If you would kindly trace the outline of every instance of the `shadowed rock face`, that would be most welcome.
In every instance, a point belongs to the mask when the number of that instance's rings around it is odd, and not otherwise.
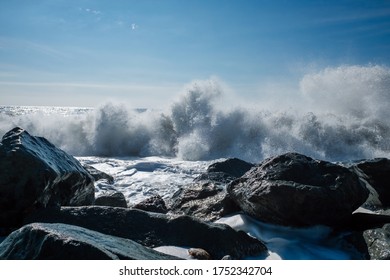
[[[243,211],[252,216],[266,222],[290,226],[306,226],[318,224],[331,225],[339,225],[350,219],[352,212],[364,203],[368,196],[368,191],[360,182],[356,174],[341,166],[327,162],[317,160],[295,153],[290,153],[268,159],[258,166],[248,171],[245,175],[229,184],[228,191],[232,198],[240,207]]]
[[[381,206],[385,208],[390,207],[390,160],[385,158],[376,158],[378,159],[366,160],[362,161],[355,165],[368,177],[365,178],[372,188],[373,187],[378,194],[378,198],[382,205]]]
[[[94,180],[90,175],[80,164],[77,160],[63,151],[57,148],[44,138],[31,136],[28,132],[20,128],[14,128],[3,136],[0,146],[0,226],[7,227],[18,226],[23,216],[37,208],[56,207],[63,205],[76,206],[93,204],[94,199]]]
[[[34,223],[25,226],[9,235],[0,245],[0,259],[33,260],[37,259],[68,260],[98,260],[109,259],[144,260],[153,260],[178,259],[175,257],[166,255],[145,247],[133,241],[127,239],[106,235],[98,232],[75,226],[63,224],[55,224]]]
[[[231,255],[233,258],[238,259],[251,255],[257,255],[268,252],[265,245],[260,241],[249,236],[243,232],[238,232],[226,225],[219,224],[205,223],[193,218],[186,216],[171,217],[163,214],[147,212],[139,210],[114,207],[108,207],[88,206],[86,207],[64,207],[57,211],[45,211],[37,212],[26,220],[26,223],[36,222],[57,223],[62,223],[75,225],[106,234],[129,239],[148,247],[167,246],[177,246],[201,248],[209,252],[212,258],[219,259],[226,255]]]

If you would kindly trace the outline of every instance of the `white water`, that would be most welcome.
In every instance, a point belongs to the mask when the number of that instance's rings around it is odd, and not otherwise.
[[[222,106],[227,98],[221,85],[214,80],[193,82],[169,107],[156,110],[130,110],[127,104],[106,103],[96,109],[75,108],[67,110],[63,108],[9,107],[0,107],[0,135],[16,126],[23,127],[33,134],[43,136],[66,151],[76,156],[141,157],[157,156],[176,157],[186,160],[207,160],[225,157],[236,157],[253,162],[258,162],[267,157],[289,151],[299,152],[317,158],[333,161],[342,161],[354,159],[378,157],[390,157],[390,69],[380,66],[343,66],[335,68],[328,68],[318,72],[304,75],[293,98],[279,93],[277,98],[288,98],[292,100],[287,108],[274,104],[283,103],[276,100],[270,100],[263,105],[251,100],[244,100],[252,106]]]

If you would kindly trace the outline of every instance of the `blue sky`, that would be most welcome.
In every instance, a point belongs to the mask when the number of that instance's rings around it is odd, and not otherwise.
[[[216,77],[241,97],[255,100],[264,94],[264,84],[298,84],[300,79],[306,72],[339,65],[365,65],[374,64],[388,66],[390,62],[390,1],[362,0],[293,1],[271,0],[109,0],[35,0],[0,0],[0,105],[28,105],[95,106],[109,99],[121,100],[135,107],[156,107],[169,102],[180,92],[184,85],[194,80]]]

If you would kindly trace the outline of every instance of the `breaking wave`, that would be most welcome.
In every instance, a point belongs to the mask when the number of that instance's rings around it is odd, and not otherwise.
[[[223,109],[224,89],[215,79],[192,82],[169,108],[158,110],[134,110],[123,104],[107,103],[95,109],[78,110],[61,108],[61,112],[52,108],[43,107],[38,110],[19,109],[18,113],[11,113],[3,107],[0,114],[0,133],[4,133],[15,126],[23,127],[32,134],[44,137],[71,154],[78,156],[158,156],[177,157],[187,160],[206,160],[224,157],[237,157],[253,162],[257,162],[266,157],[289,151],[294,151],[318,158],[334,161],[390,156],[390,68],[371,64],[370,66],[343,66],[335,68],[327,68],[319,72],[307,74],[300,81],[294,104],[290,104],[289,108],[263,108],[261,103],[249,107],[239,106],[229,109]]]

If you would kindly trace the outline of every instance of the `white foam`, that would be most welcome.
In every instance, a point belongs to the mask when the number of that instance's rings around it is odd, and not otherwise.
[[[123,104],[107,103],[94,110],[85,110],[75,114],[66,114],[50,107],[31,110],[27,108],[18,108],[25,113],[12,113],[5,107],[0,108],[0,133],[4,133],[16,126],[21,126],[33,134],[45,137],[56,145],[73,155],[82,156],[154,156],[177,157],[186,160],[206,160],[224,157],[236,157],[253,162],[258,162],[267,157],[286,152],[295,151],[314,157],[334,161],[379,157],[390,157],[390,126],[387,121],[390,116],[390,71],[387,67],[377,66],[344,66],[325,69],[316,73],[304,75],[300,83],[301,92],[296,93],[295,99],[287,110],[283,105],[265,108],[254,99],[250,108],[238,106],[228,106],[221,108],[220,104],[224,104],[224,89],[214,80],[198,81],[190,84],[182,95],[167,108],[156,110],[136,111]]]

